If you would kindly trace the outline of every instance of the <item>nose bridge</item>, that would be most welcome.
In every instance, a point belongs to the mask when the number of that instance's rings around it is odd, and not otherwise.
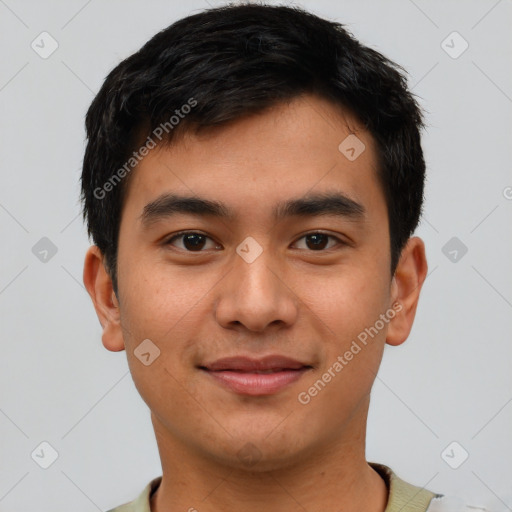
[[[265,299],[270,300],[274,294],[275,282],[278,278],[276,275],[278,266],[276,260],[272,256],[269,250],[262,250],[260,254],[253,259],[245,259],[242,255],[234,264],[234,271],[239,286],[240,296],[249,298],[252,295],[260,295]],[[244,250],[241,247],[240,252]],[[250,251],[254,251],[251,247]]]
[[[227,276],[221,288],[221,292],[217,306],[217,320],[225,327],[235,324],[242,324],[250,330],[259,331],[265,329],[269,324],[276,323],[288,324],[294,321],[296,316],[296,305],[293,295],[288,286],[284,284],[280,275],[280,265],[272,251],[264,248],[253,239],[246,239],[237,248],[233,263],[233,267]]]

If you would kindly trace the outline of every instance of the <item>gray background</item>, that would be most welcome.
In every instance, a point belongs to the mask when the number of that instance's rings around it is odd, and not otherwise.
[[[79,213],[79,176],[84,147],[84,113],[108,72],[158,31],[184,15],[221,3],[213,0],[169,1],[0,1],[1,66],[0,87],[2,153],[1,158],[0,221],[3,250],[0,271],[0,298],[2,353],[0,360],[0,511],[103,511],[134,498],[161,469],[148,411],[133,385],[124,352],[111,353],[102,346],[100,326],[82,282],[83,257],[89,244]],[[367,459],[391,466],[403,479],[438,492],[459,495],[472,504],[497,511],[512,510],[512,345],[510,336],[512,312],[511,232],[512,202],[511,145],[512,77],[510,68],[512,3],[506,0],[456,1],[395,0],[389,2],[308,0],[300,4],[318,14],[345,23],[355,36],[404,66],[410,74],[410,84],[428,114],[424,145],[428,169],[426,214],[417,232],[426,241],[430,272],[424,287],[415,325],[408,341],[400,347],[388,347],[374,389],[368,428]],[[58,49],[45,59],[30,47],[33,40],[40,51],[51,49],[51,40],[39,35],[45,30],[58,42]],[[59,456],[46,470],[39,465],[51,462],[50,449],[41,443],[47,441]],[[49,239],[58,252],[43,253],[48,244]],[[462,459],[465,449],[470,457],[455,470]]]

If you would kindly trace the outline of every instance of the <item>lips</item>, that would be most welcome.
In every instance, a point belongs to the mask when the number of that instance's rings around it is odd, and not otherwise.
[[[303,374],[312,368],[312,366],[288,357],[280,355],[270,355],[260,359],[255,359],[242,356],[223,358],[199,367],[201,370],[205,371],[223,386],[237,393],[256,396],[274,394],[301,378]]]
[[[268,372],[284,370],[298,370],[309,365],[287,357],[278,355],[270,355],[260,359],[254,359],[247,357],[239,356],[224,358],[215,361],[209,364],[205,365],[205,369],[212,371],[232,371],[256,373],[263,372]]]

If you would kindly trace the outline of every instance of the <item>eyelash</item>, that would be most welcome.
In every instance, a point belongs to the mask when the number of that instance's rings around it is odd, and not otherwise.
[[[333,235],[319,231],[311,231],[301,236],[297,241],[302,239],[310,235],[318,234],[327,236],[328,238],[333,239],[338,243],[336,245],[327,249],[311,250],[305,249],[309,252],[326,252],[333,249],[337,246],[344,246],[349,245],[337,237]],[[211,240],[211,237],[199,232],[191,231],[182,231],[177,233],[176,233],[170,238],[165,241],[163,245],[171,245],[174,240],[178,239],[183,236],[191,234],[200,235]],[[178,250],[183,251],[189,253],[198,253],[205,252],[204,250],[194,251],[190,251],[185,249],[177,248]]]

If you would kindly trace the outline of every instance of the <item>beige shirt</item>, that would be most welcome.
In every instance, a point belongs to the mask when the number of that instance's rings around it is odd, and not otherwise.
[[[391,469],[385,465],[369,462],[369,465],[379,473],[386,483],[388,490],[388,501],[385,512],[426,512],[433,498],[438,498],[442,496],[412,485],[398,478]],[[158,487],[163,477],[159,476],[150,481],[144,489],[135,500],[117,507],[107,512],[151,512],[150,505],[150,496]]]

